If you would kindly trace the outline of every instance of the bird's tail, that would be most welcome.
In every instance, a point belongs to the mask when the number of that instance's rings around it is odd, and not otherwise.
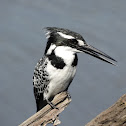
[[[43,108],[43,107],[47,105],[47,101],[45,99],[44,101],[43,93],[38,93],[38,88],[35,88],[34,86],[33,91],[34,89],[34,94],[36,102],[36,104],[37,112]]]
[[[36,102],[37,112],[47,105],[47,101],[45,100],[43,100],[43,94],[40,94],[39,98],[35,100],[37,101]]]
[[[36,102],[37,112],[47,105],[47,101],[42,99],[40,99],[36,100]]]

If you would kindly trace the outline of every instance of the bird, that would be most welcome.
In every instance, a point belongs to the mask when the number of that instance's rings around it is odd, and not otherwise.
[[[47,39],[47,43],[43,57],[39,60],[35,67],[34,71],[33,80],[33,86],[34,94],[36,102],[37,112],[42,109],[42,108],[48,104],[53,108],[55,108],[54,104],[50,101],[54,98],[54,96],[61,92],[66,91],[68,91],[68,89],[75,75],[78,62],[78,58],[77,54],[80,53],[85,53],[104,61],[110,64],[115,65],[116,60],[111,57],[105,53],[99,50],[87,43],[83,37],[80,34],[70,30],[64,28],[52,27],[45,27],[44,29],[46,33],[45,34]]]

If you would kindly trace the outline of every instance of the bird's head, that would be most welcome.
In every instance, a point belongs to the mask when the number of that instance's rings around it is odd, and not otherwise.
[[[48,39],[47,46],[45,52],[45,54],[48,54],[52,52],[56,47],[60,46],[64,46],[64,48],[68,47],[69,50],[75,52],[73,53],[83,52],[93,56],[108,63],[115,65],[115,64],[113,63],[117,61],[111,57],[103,52],[86,43],[86,42],[83,37],[79,34],[75,32],[71,31],[67,29],[54,27],[47,27],[43,29],[46,31],[46,38]]]

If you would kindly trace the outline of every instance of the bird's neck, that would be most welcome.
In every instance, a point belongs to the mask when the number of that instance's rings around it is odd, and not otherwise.
[[[71,65],[73,62],[75,58],[75,52],[71,51],[69,47],[65,46],[67,47],[62,46],[58,46],[54,51],[55,55],[62,58],[67,65]]]
[[[53,45],[52,47],[51,45],[47,52],[47,55],[50,57],[52,57],[51,60],[55,60],[58,59],[59,61],[59,58],[63,60],[63,61],[67,66],[71,66],[70,65],[74,67],[75,66],[77,65],[78,61],[77,54],[73,51],[72,51],[70,47],[65,46],[64,48],[64,46],[60,46],[56,47]],[[55,59],[54,57],[55,55]]]

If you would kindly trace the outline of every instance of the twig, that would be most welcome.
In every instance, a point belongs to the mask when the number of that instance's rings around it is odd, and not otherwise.
[[[104,111],[91,121],[87,124],[84,126],[126,126],[126,94],[124,95],[114,104],[109,108],[108,109]]]
[[[55,126],[61,123],[59,120],[58,114],[59,115],[71,101],[71,100],[72,99],[68,98],[68,94],[67,92],[63,92],[55,96],[53,100],[52,101],[53,104],[57,106],[56,107],[59,109],[53,109],[49,106],[51,105],[46,105],[43,109],[36,113],[21,124],[18,126],[38,126],[42,125],[45,126],[49,123],[53,123],[54,126]]]
[[[47,105],[41,110],[32,116],[21,124],[18,126],[40,126],[42,123],[42,126],[46,126],[49,123],[53,123],[53,126],[56,126],[61,123],[58,116],[67,106],[71,101],[72,100],[68,98],[68,96],[67,92],[62,92],[54,97],[53,101],[52,101],[54,105],[56,105],[57,108],[60,108],[58,109],[53,109],[49,106],[51,105]],[[84,126],[126,126],[126,94],[125,94],[114,104],[109,108],[97,116],[87,124]]]

